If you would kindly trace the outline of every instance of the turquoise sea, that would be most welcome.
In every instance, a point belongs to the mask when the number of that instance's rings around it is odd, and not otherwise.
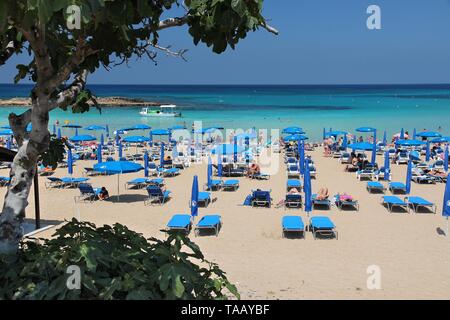
[[[177,104],[182,112],[183,118],[157,119],[139,116],[140,107],[112,108],[103,108],[101,115],[95,108],[84,114],[73,114],[59,110],[51,112],[51,123],[58,119],[62,125],[65,120],[82,125],[102,125],[109,124],[111,130],[144,122],[154,128],[165,128],[175,125],[184,124],[190,128],[192,121],[203,121],[203,127],[218,125],[228,128],[238,128],[247,129],[252,127],[268,129],[301,126],[312,140],[321,139],[323,127],[351,131],[360,126],[372,126],[378,128],[379,132],[386,130],[391,135],[399,132],[402,127],[411,132],[415,129],[439,130],[443,135],[450,135],[450,85],[350,85],[328,86],[271,86],[251,85],[241,86],[151,85],[92,85],[88,88],[97,96],[117,96],[141,98],[145,100]],[[30,85],[16,85],[0,84],[0,98],[25,97],[29,95]],[[18,113],[26,108],[0,107],[0,125],[7,124],[7,114],[12,111]]]

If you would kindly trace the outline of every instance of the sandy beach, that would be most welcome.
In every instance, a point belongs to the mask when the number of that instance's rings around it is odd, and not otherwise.
[[[368,194],[365,188],[366,182],[357,180],[355,174],[342,171],[344,166],[335,159],[322,157],[322,146],[311,153],[317,167],[317,179],[312,181],[313,193],[323,186],[329,187],[331,196],[338,192],[348,192],[360,201],[360,211],[339,211],[334,205],[330,211],[313,210],[312,215],[328,215],[338,227],[339,240],[314,240],[310,232],[306,234],[306,239],[286,239],[281,237],[281,219],[283,215],[300,214],[307,221],[306,213],[302,210],[278,208],[254,208],[242,206],[244,198],[254,188],[271,189],[275,204],[284,197],[286,182],[285,164],[281,163],[279,172],[266,181],[258,181],[240,177],[240,189],[236,192],[217,191],[213,193],[214,202],[207,208],[200,208],[200,215],[215,213],[222,215],[223,227],[218,237],[213,236],[195,237],[192,231],[190,235],[200,246],[209,260],[216,262],[226,271],[231,281],[237,285],[243,299],[348,299],[412,299],[425,298],[450,299],[450,255],[450,239],[440,234],[438,228],[445,229],[445,221],[440,214],[445,184],[427,185],[412,184],[412,195],[421,196],[437,204],[439,214],[389,213],[380,203],[381,194]],[[143,172],[120,176],[120,202],[116,202],[117,176],[101,176],[91,177],[92,186],[106,186],[113,197],[110,201],[75,204],[74,197],[80,193],[77,189],[46,189],[44,185],[46,178],[40,176],[41,215],[44,222],[48,220],[61,222],[76,217],[101,225],[119,222],[146,236],[164,237],[161,231],[174,213],[189,213],[188,205],[193,174],[198,175],[201,186],[206,182],[206,164],[195,164],[184,170],[180,176],[166,179],[167,188],[173,192],[173,198],[163,206],[143,206],[147,190],[125,190],[123,183],[133,178],[143,176]],[[381,268],[381,290],[367,290],[367,267],[374,264]],[[393,181],[404,181],[406,165],[393,165]],[[83,167],[92,165],[94,161],[78,161],[74,169],[74,176],[81,176]],[[34,218],[33,193],[31,195],[26,218]],[[58,168],[54,176],[59,177],[67,176],[67,169]],[[47,237],[54,233],[53,228],[36,236]],[[0,175],[8,175],[7,169],[1,169]],[[2,187],[0,197],[4,196],[6,189]]]

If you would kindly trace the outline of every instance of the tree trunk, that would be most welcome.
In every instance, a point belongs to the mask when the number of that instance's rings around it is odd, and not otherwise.
[[[20,241],[23,235],[23,230],[21,226],[25,216],[25,210],[28,204],[28,198],[36,169],[36,165],[40,154],[46,151],[49,145],[50,135],[48,130],[49,112],[48,114],[49,106],[48,96],[43,94],[32,97],[32,108],[20,116],[11,113],[9,117],[10,124],[19,147],[16,155],[11,166],[10,175],[11,180],[5,197],[3,209],[0,218],[0,254],[13,254],[17,252]],[[25,129],[31,120],[32,130],[28,135]]]

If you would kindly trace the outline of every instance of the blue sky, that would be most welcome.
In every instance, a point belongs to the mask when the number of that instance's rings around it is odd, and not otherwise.
[[[359,84],[382,83],[450,83],[450,0],[444,0],[290,0],[265,0],[264,16],[281,32],[278,37],[262,30],[248,36],[234,51],[230,50],[221,55],[214,54],[204,45],[194,46],[185,28],[161,31],[160,36],[160,45],[172,45],[173,49],[188,48],[187,62],[160,54],[158,66],[147,60],[133,62],[128,66],[120,66],[108,72],[102,69],[90,76],[90,83],[131,84]],[[368,30],[366,26],[366,9],[371,4],[380,5],[382,15],[382,30]],[[10,83],[15,73],[15,64],[24,58],[18,57],[0,69],[0,83]]]

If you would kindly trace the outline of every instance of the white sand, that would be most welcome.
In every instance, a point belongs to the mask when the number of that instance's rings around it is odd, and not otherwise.
[[[328,187],[331,195],[346,191],[360,200],[360,212],[346,211],[340,212],[335,206],[329,211],[314,211],[313,215],[327,215],[334,221],[339,231],[339,240],[314,240],[310,232],[305,239],[282,239],[281,234],[281,217],[287,214],[300,214],[306,223],[307,218],[302,209],[257,209],[240,206],[252,188],[271,189],[275,204],[284,197],[286,182],[285,166],[281,164],[279,172],[268,181],[255,181],[240,177],[241,187],[237,192],[213,192],[217,200],[208,207],[200,209],[200,215],[216,213],[221,215],[224,224],[219,236],[192,237],[198,243],[208,259],[218,263],[227,273],[231,281],[236,283],[243,298],[279,299],[325,298],[334,299],[358,298],[385,299],[450,298],[450,237],[441,236],[436,229],[445,227],[445,221],[441,215],[444,184],[428,185],[412,184],[412,195],[421,196],[438,204],[438,214],[390,213],[380,204],[381,194],[368,194],[365,188],[366,182],[359,182],[353,173],[346,173],[336,159],[322,157],[322,149],[318,149],[311,153],[318,169],[318,179],[313,181],[313,192],[324,186]],[[75,205],[73,197],[78,194],[78,189],[44,189],[45,177],[40,177],[41,209],[42,219],[62,221],[80,215],[81,219],[92,221],[98,225],[119,222],[147,236],[163,237],[161,231],[174,213],[189,213],[188,206],[193,175],[197,174],[202,185],[206,182],[206,163],[185,169],[180,176],[166,179],[167,188],[173,192],[173,198],[163,206],[143,206],[146,190],[125,190],[122,183],[136,177],[142,177],[143,173],[121,175],[121,203],[98,202]],[[381,290],[368,290],[366,284],[368,276],[366,268],[374,264],[381,268]],[[100,176],[90,178],[94,186],[106,186],[113,196],[117,191],[117,176]],[[406,166],[393,166],[393,181],[405,181]],[[34,215],[33,194],[31,194],[27,217],[31,219]],[[83,161],[78,161],[74,176],[81,176]],[[56,177],[67,176],[67,169],[57,169]],[[7,188],[1,188],[0,195],[2,199]],[[0,175],[8,175],[8,170],[1,170]],[[54,231],[42,233],[49,236]]]

